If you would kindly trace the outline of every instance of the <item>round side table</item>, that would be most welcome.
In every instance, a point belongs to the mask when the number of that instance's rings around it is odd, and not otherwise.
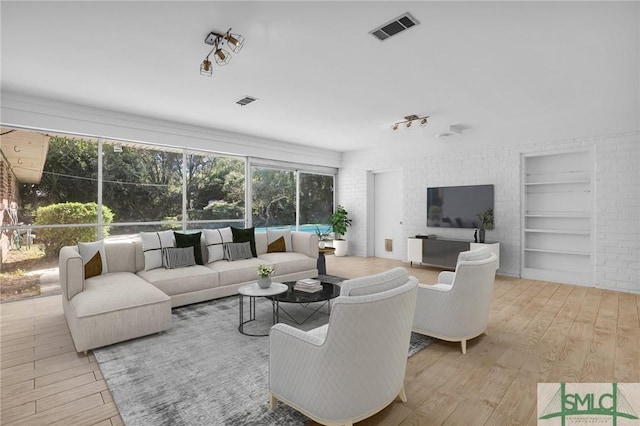
[[[276,282],[272,282],[270,287],[264,289],[260,288],[257,283],[248,284],[243,286],[238,289],[239,299],[239,325],[238,329],[240,333],[250,336],[268,336],[270,333],[262,334],[253,334],[244,331],[244,325],[256,319],[256,297],[263,297],[274,296],[285,292],[288,290],[288,286],[284,284]],[[273,324],[277,323],[279,319],[279,301],[275,298],[270,298],[272,305],[272,312]],[[244,297],[249,297],[249,319],[245,321],[244,318]]]

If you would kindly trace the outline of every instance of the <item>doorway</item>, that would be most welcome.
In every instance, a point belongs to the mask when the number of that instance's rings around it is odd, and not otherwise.
[[[374,233],[373,237],[374,241],[374,251],[373,255],[377,257],[402,260],[403,256],[402,249],[404,244],[403,239],[402,218],[403,218],[402,189],[402,176],[400,171],[388,171],[384,172],[374,173],[373,177],[374,189]]]

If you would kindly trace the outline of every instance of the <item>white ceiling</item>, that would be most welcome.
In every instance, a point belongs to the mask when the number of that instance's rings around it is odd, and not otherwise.
[[[128,113],[342,151],[376,148],[398,140],[405,146],[439,143],[433,135],[447,130],[451,124],[467,127],[462,137],[489,145],[605,134],[640,129],[639,80],[639,2],[543,2],[321,2],[19,2],[1,1],[2,66],[1,91],[19,93]],[[244,49],[225,67],[214,66],[213,78],[200,76],[198,67],[210,48],[202,42],[209,31],[225,32],[230,27],[247,38]],[[368,34],[370,30],[408,11],[422,23],[382,43]],[[431,115],[428,127],[391,132],[390,125],[410,114]],[[244,108],[233,102],[247,94],[260,100]]]

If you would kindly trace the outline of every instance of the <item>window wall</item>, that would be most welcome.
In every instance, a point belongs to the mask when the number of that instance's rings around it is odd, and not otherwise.
[[[34,136],[48,136],[49,144],[40,181],[32,184],[20,183],[3,212],[15,216],[15,221],[0,224],[2,235],[7,235],[9,255],[0,269],[3,286],[3,301],[5,290],[20,297],[20,289],[15,290],[13,285],[25,287],[25,295],[38,295],[37,285],[27,287],[23,282],[38,282],[39,271],[50,271],[57,266],[57,257],[61,246],[104,238],[125,238],[141,232],[167,229],[190,230],[209,228],[255,226],[260,233],[268,227],[287,227],[308,232],[330,231],[329,219],[334,203],[334,169],[298,165],[162,146],[68,135],[51,135],[34,131]]]

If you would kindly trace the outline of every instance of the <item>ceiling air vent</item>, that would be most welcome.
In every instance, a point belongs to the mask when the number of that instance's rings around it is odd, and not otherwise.
[[[257,98],[249,96],[246,96],[242,98],[235,101],[235,103],[241,106],[245,106],[257,100]]]
[[[420,23],[408,12],[400,16],[369,32],[372,35],[379,40],[382,41],[403,31]]]

